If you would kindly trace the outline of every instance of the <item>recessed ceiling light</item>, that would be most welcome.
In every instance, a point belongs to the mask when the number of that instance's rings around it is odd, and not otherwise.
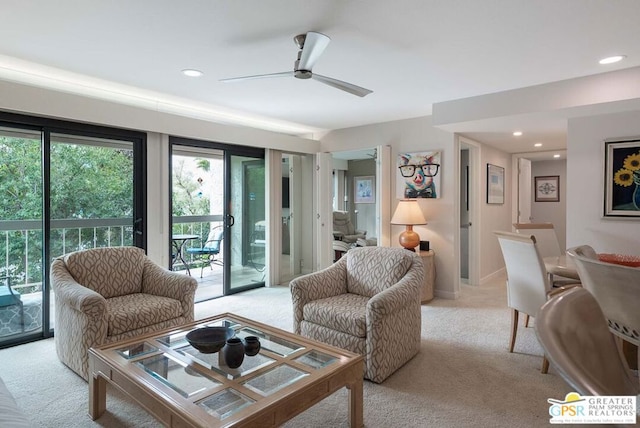
[[[556,158],[560,158],[560,154],[554,154],[553,157]]]
[[[615,56],[607,57],[600,60],[599,63],[603,65],[610,64],[618,62],[622,60],[627,57],[624,55],[617,55]]]
[[[199,77],[203,75],[203,72],[195,69],[185,69],[181,71],[185,76],[192,77]]]
[[[536,143],[535,142],[534,147],[541,147],[542,145],[542,143]]]
[[[516,131],[512,133],[514,134],[512,135],[517,136],[521,136],[523,133],[520,131]]]

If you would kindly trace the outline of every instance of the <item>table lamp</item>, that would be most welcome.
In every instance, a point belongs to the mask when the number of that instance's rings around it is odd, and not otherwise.
[[[391,220],[391,224],[402,225],[406,225],[406,230],[399,235],[399,242],[401,246],[408,250],[415,251],[415,247],[419,245],[420,241],[420,237],[413,229],[413,225],[422,225],[427,224],[426,220],[418,203],[416,200],[401,200],[399,203]]]

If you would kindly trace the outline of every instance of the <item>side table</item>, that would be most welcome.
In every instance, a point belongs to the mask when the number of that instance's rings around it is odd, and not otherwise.
[[[432,249],[427,251],[419,251],[418,254],[422,259],[424,266],[424,283],[422,288],[421,301],[423,303],[427,302],[433,299],[434,295],[434,286],[436,274],[435,267],[435,261],[434,257],[435,253]]]

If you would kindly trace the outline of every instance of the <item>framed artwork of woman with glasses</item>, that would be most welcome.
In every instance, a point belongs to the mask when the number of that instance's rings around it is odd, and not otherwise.
[[[402,153],[398,155],[398,177],[396,181],[398,189],[398,198],[403,199],[426,198],[439,198],[440,184],[439,176],[441,152],[420,152],[418,153]]]

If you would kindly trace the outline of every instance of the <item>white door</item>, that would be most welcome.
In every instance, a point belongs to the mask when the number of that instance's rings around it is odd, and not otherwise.
[[[332,198],[333,183],[332,178],[332,155],[329,153],[316,153],[316,186],[317,192],[315,206],[316,204],[316,243],[317,241],[316,266],[318,271],[332,264],[333,258],[332,249],[333,233],[333,224],[332,215],[333,211],[331,202]]]
[[[531,212],[531,184],[532,180],[531,175],[531,161],[520,157],[518,160],[518,223],[528,223],[532,221]]]

